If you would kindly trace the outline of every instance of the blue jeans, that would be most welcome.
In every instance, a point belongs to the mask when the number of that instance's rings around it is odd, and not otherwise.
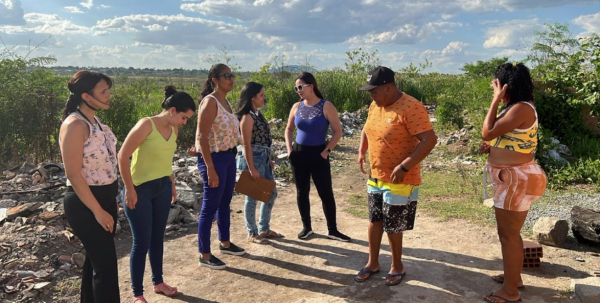
[[[256,210],[257,200],[246,195],[244,206],[245,224],[249,236],[256,236],[261,233],[264,233],[270,230],[269,222],[270,223],[272,209],[277,195],[277,190],[276,187],[268,203],[261,203],[260,210],[259,225],[257,229],[255,212]],[[255,167],[261,176],[272,181],[274,180],[273,173],[270,163],[270,149],[267,147],[256,145],[252,145],[252,155]],[[237,159],[237,168],[241,170],[249,170],[245,157],[243,155]]]
[[[203,182],[203,196],[202,207],[200,212],[198,228],[198,248],[200,253],[211,253],[210,244],[211,229],[213,219],[216,213],[219,236],[219,240],[223,242],[230,240],[230,205],[235,184],[236,172],[235,162],[236,152],[223,152],[219,153],[211,153],[213,164],[219,179],[219,187],[211,188],[208,184],[207,167],[203,159],[199,153],[198,158],[198,167],[200,171]]]
[[[123,199],[123,207],[131,228],[133,237],[133,241],[130,258],[130,271],[132,286],[134,297],[143,295],[143,279],[147,254],[149,255],[153,284],[156,285],[163,282],[163,241],[172,198],[172,183],[168,175],[161,178],[149,181],[141,184],[135,187],[138,201],[134,209],[128,208],[125,204],[125,199]]]

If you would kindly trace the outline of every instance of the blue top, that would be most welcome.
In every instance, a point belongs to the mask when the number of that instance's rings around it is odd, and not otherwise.
[[[313,106],[306,106],[303,99],[299,104],[295,117],[295,125],[298,129],[296,137],[296,141],[298,144],[310,146],[317,146],[325,144],[327,130],[329,126],[329,122],[323,114],[323,108],[326,101],[322,98],[318,103]]]

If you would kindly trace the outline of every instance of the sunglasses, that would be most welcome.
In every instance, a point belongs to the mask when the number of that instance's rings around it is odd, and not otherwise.
[[[218,76],[218,77],[222,76],[227,80],[235,79],[236,75],[232,73],[224,73]]]
[[[297,86],[294,86],[294,88],[295,92],[302,91],[304,87],[311,85],[312,84],[301,84]]]

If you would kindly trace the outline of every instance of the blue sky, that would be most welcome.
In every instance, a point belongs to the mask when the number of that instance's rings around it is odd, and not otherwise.
[[[519,60],[525,57],[532,38],[531,31],[543,29],[543,23],[568,23],[574,37],[600,32],[600,1],[582,0],[354,0],[69,0],[0,0],[0,37],[5,45],[21,55],[27,54],[31,47],[46,41],[32,52],[29,56],[54,56],[61,66],[73,65],[85,67],[189,68],[208,68],[215,57],[225,45],[233,61],[243,70],[255,70],[276,58],[286,64],[303,64],[307,61],[317,69],[327,69],[344,66],[346,52],[360,47],[364,50],[378,50],[382,64],[397,69],[429,60],[433,65],[427,71],[458,73],[465,63],[489,59],[496,56],[510,56],[511,60]]]

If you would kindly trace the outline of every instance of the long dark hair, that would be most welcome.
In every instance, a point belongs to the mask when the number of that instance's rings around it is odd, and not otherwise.
[[[499,80],[501,86],[508,84],[506,93],[509,99],[509,101],[505,107],[509,107],[520,101],[534,101],[534,88],[529,69],[522,63],[506,63],[498,66],[494,75],[494,78]]]
[[[217,63],[212,65],[209,71],[201,93],[198,101],[200,102],[205,97],[214,91],[214,84],[212,81],[213,78],[217,78],[221,73],[223,69],[227,68],[229,67],[225,64],[221,63]]]
[[[263,85],[259,83],[255,82],[248,82],[242,89],[240,95],[240,99],[238,100],[236,116],[240,119],[245,115],[249,113],[252,109],[252,98],[259,94],[263,87]]]
[[[314,93],[315,91],[316,96],[320,98],[320,99],[324,99],[324,98],[318,87],[315,77],[310,73],[308,72],[303,72],[297,76],[295,80],[301,80],[305,82],[307,84],[312,84],[313,88]],[[302,98],[300,98],[301,102]]]
[[[92,92],[96,85],[104,79],[107,83],[110,89],[112,86],[112,79],[109,77],[101,73],[92,71],[81,70],[76,72],[68,82],[69,95],[63,111],[62,120],[66,119],[69,115],[77,110],[81,102],[85,102],[82,98],[83,93],[93,94]]]
[[[174,86],[169,85],[165,87],[164,94],[165,98],[162,103],[161,106],[164,110],[168,110],[173,107],[175,108],[177,112],[186,112],[190,109],[195,112],[196,110],[196,106],[194,101],[192,97],[188,94],[184,92],[178,92]]]

